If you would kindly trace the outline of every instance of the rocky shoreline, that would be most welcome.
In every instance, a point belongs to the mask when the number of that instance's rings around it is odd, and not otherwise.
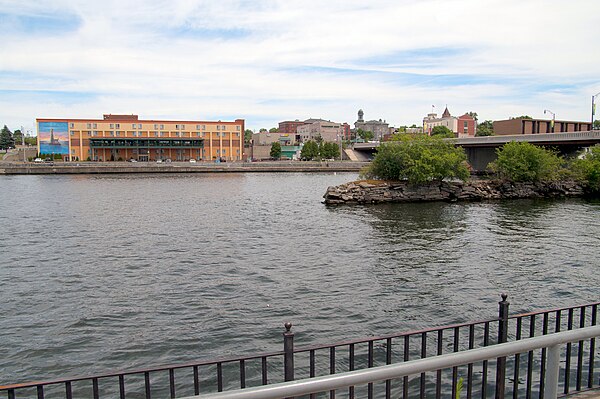
[[[572,181],[525,183],[518,183],[496,180],[445,181],[416,185],[401,181],[385,181],[364,180],[328,187],[324,197],[324,203],[329,205],[348,204],[364,204],[439,201],[475,201],[501,199],[538,198],[581,197],[587,194],[586,188],[580,184]]]

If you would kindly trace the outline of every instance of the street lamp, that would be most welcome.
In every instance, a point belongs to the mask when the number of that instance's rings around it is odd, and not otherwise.
[[[553,133],[554,133],[555,115],[555,113],[549,110],[544,110],[544,114],[548,113],[552,114],[551,126],[552,132]]]
[[[593,96],[592,97],[592,108],[591,119],[591,123],[590,130],[594,130],[594,118],[596,105],[595,102],[595,98],[599,96],[600,94],[600,92]]]

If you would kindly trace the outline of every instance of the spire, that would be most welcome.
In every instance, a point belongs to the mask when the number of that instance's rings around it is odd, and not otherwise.
[[[442,118],[446,118],[451,116],[451,115],[447,107],[447,104],[446,107],[442,115]]]

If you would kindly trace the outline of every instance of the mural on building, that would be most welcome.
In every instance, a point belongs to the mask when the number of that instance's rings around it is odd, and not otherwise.
[[[38,122],[38,132],[39,154],[54,154],[69,155],[68,122]]]

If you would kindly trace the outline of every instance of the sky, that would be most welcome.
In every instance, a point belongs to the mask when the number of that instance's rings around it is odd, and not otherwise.
[[[394,126],[421,124],[424,116],[432,110],[441,115],[446,105],[454,116],[476,111],[480,120],[498,120],[525,114],[541,118],[551,118],[544,110],[554,111],[557,119],[590,121],[592,96],[600,92],[600,0],[295,0],[88,0],[0,0],[0,124],[34,133],[35,118],[102,118],[103,114],[137,114],[142,119],[191,120],[224,120],[245,119],[247,129],[276,127],[279,121],[318,118],[353,124],[361,108],[367,120],[382,119]]]

